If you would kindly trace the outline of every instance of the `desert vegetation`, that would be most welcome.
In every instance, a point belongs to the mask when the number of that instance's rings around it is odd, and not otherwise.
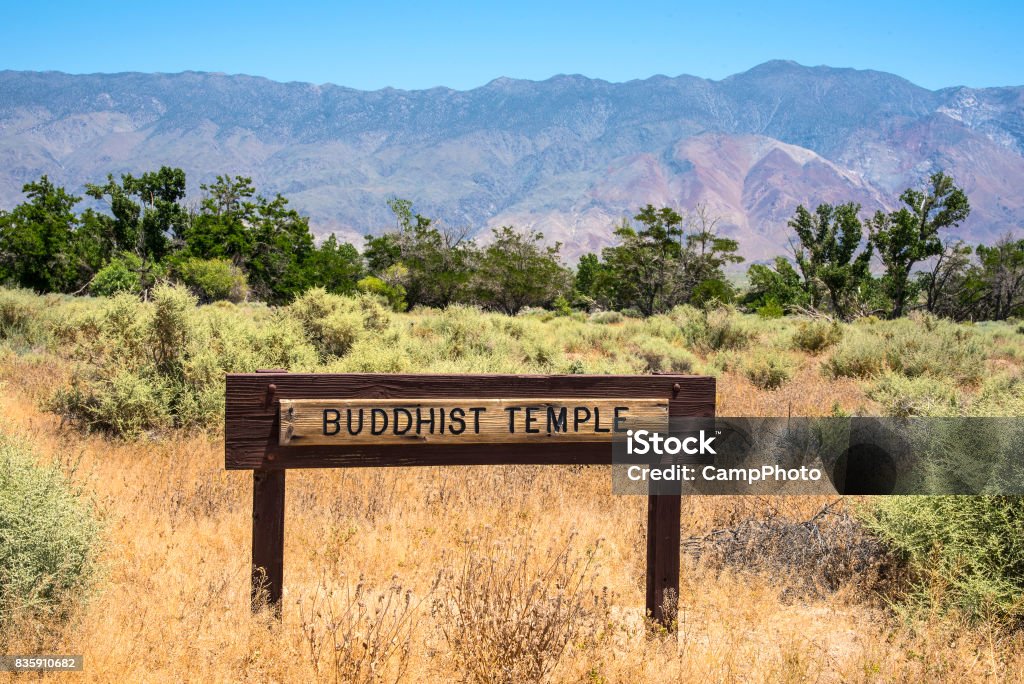
[[[702,203],[683,211],[648,204],[608,229],[609,246],[580,256],[574,268],[562,262],[560,244],[547,244],[542,233],[503,226],[473,238],[473,226],[454,227],[417,213],[411,200],[394,197],[387,202],[395,221],[366,235],[362,251],[330,235],[316,244],[308,220],[280,194],[270,199],[259,194],[249,177],[223,175],[202,186],[199,201],[187,201],[184,169],[166,167],[137,176],[127,174],[85,187],[90,207],[45,176],[24,185],[25,201],[0,215],[0,284],[46,293],[133,294],[146,298],[160,284],[175,283],[187,288],[201,301],[257,301],[284,306],[315,287],[336,294],[373,294],[395,311],[465,304],[514,315],[525,308],[538,307],[561,313],[611,311],[644,316],[667,313],[678,305],[732,304],[765,317],[814,313],[845,321],[874,315],[894,319],[919,311],[954,320],[1003,320],[1020,315],[1024,306],[1024,241],[1007,234],[991,245],[969,246],[947,234],[970,216],[969,199],[951,176],[936,171],[918,188],[907,188],[895,210],[862,217],[858,203],[822,204],[811,210],[799,204],[788,224],[792,230],[787,255],[749,266],[743,287],[739,286],[740,245]]]
[[[277,366],[295,371],[624,373],[687,372],[717,375],[721,415],[1021,415],[1024,410],[1024,339],[1015,322],[957,323],[921,312],[896,320],[760,316],[715,303],[676,306],[646,318],[627,313],[526,309],[513,316],[464,304],[396,312],[386,294],[310,289],[284,305],[222,301],[204,304],[188,286],[154,284],[144,301],[133,293],[93,298],[0,289],[0,400],[6,418],[0,450],[0,644],[5,652],[84,652],[84,680],[347,681],[858,681],[1015,681],[1024,669],[1022,503],[1015,497],[952,498],[686,497],[683,503],[683,573],[676,634],[656,630],[643,616],[645,499],[611,494],[608,469],[597,467],[396,468],[289,472],[283,616],[249,609],[250,475],[223,470],[223,373]]]

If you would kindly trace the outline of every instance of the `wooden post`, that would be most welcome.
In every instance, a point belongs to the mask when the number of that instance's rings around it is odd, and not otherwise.
[[[676,627],[679,594],[680,568],[681,497],[677,495],[649,495],[648,500],[646,612],[656,623],[673,632]]]
[[[253,470],[252,557],[252,582],[251,597],[253,609],[258,609],[264,601],[272,607],[276,615],[280,618],[283,581],[285,470]]]
[[[283,587],[284,508],[285,492],[285,471],[255,469],[253,473],[253,482],[251,596],[251,605],[254,612],[265,603],[271,606],[275,615],[280,618]],[[266,408],[273,408],[277,386],[269,384],[264,400]],[[287,369],[259,369],[256,373],[286,373]]]

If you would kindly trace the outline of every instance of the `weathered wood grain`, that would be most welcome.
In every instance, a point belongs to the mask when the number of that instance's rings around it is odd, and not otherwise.
[[[634,399],[518,398],[486,399],[468,397],[445,399],[318,399],[280,400],[279,446],[333,445],[338,446],[399,444],[414,447],[428,445],[563,442],[607,442],[631,429],[668,431],[669,398]]]
[[[315,374],[263,373],[255,374],[228,374],[226,381],[225,466],[229,469],[278,469],[293,468],[496,464],[611,464],[611,448],[607,444],[553,440],[514,444],[425,444],[413,449],[403,444],[337,446],[333,445],[280,446],[279,401],[302,399],[330,399],[341,400],[390,399],[408,400],[464,398],[491,399],[527,397],[539,400],[567,399],[638,399],[667,398],[669,417],[714,416],[715,378],[677,375],[627,376],[588,375],[554,376]]]
[[[283,587],[284,516],[286,471],[270,471],[254,470],[253,475],[252,543],[252,566],[251,601],[254,610],[259,609],[265,600],[279,616]]]

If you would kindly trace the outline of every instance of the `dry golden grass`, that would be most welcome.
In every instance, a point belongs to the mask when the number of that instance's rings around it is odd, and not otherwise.
[[[408,614],[390,608],[364,623],[394,627],[397,641],[408,638],[407,659],[401,643],[378,671],[384,681],[457,681],[462,676],[436,616],[429,610],[438,571],[464,562],[467,537],[500,539],[512,547],[535,546],[538,568],[572,540],[573,554],[599,545],[593,590],[609,602],[601,633],[571,642],[550,676],[552,681],[619,682],[987,682],[1024,681],[1024,638],[989,626],[966,626],[953,617],[934,616],[904,623],[852,590],[806,600],[786,592],[785,577],[755,577],[684,562],[678,637],[651,637],[643,627],[645,499],[611,495],[606,468],[509,467],[289,471],[286,510],[285,589],[281,623],[249,609],[250,473],[223,470],[223,441],[217,433],[174,434],[152,441],[121,441],[72,431],[38,407],[67,373],[60,359],[45,355],[5,357],[0,365],[0,409],[5,417],[5,431],[31,445],[41,456],[64,464],[93,500],[106,529],[100,558],[103,571],[93,594],[79,604],[70,623],[45,628],[25,622],[6,635],[8,652],[83,653],[86,671],[74,676],[81,682],[271,682],[348,681],[335,659],[339,620],[351,606],[345,597],[362,581],[371,614],[378,598],[399,584],[402,600],[411,589]],[[860,382],[824,380],[817,357],[802,357],[792,381],[773,392],[759,391],[732,367],[719,375],[719,412],[728,415],[821,415],[834,409],[873,411]],[[807,518],[825,502],[813,497],[763,499],[695,497],[683,501],[684,537],[742,521],[771,504],[793,518]]]

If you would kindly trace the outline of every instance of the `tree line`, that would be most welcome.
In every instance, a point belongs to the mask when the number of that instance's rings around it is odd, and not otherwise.
[[[396,223],[382,234],[366,236],[363,251],[332,236],[316,244],[307,220],[280,193],[270,198],[258,194],[250,178],[222,176],[203,186],[198,207],[185,204],[186,176],[182,169],[167,167],[86,186],[85,194],[105,209],[77,209],[81,199],[43,177],[24,186],[26,201],[0,214],[0,282],[44,292],[107,294],[125,290],[143,295],[162,279],[187,284],[203,301],[256,299],[278,305],[315,286],[341,295],[367,291],[385,298],[395,310],[467,302],[514,315],[525,307],[544,307],[560,311],[607,309],[650,316],[681,304],[734,303],[765,316],[814,310],[845,319],[871,314],[898,317],[915,307],[955,319],[1006,319],[1024,308],[1024,241],[1007,236],[991,246],[970,247],[959,241],[943,239],[943,230],[959,225],[971,212],[966,194],[944,173],[933,174],[925,188],[905,190],[898,209],[861,218],[859,204],[819,204],[813,211],[799,205],[791,221],[790,255],[748,267],[746,287],[739,289],[725,274],[729,266],[741,263],[738,242],[717,231],[718,220],[702,205],[682,214],[672,208],[647,205],[612,229],[618,244],[582,256],[574,270],[562,263],[559,244],[547,245],[541,233],[502,226],[481,242],[416,212],[411,201],[395,198],[388,201]],[[880,275],[872,274],[872,262],[881,267]]]
[[[766,315],[805,310],[825,311],[845,320],[868,314],[898,318],[914,308],[957,320],[1003,320],[1024,313],[1024,241],[1008,233],[991,245],[968,246],[961,240],[946,238],[944,232],[961,224],[971,212],[968,197],[949,175],[936,171],[922,189],[909,188],[900,195],[898,208],[889,212],[877,211],[862,221],[859,204],[820,205],[812,212],[800,205],[788,225],[792,229],[791,258],[777,257],[772,266],[754,264],[748,272],[749,285],[741,303]],[[882,270],[877,277],[870,268],[875,257]]]

